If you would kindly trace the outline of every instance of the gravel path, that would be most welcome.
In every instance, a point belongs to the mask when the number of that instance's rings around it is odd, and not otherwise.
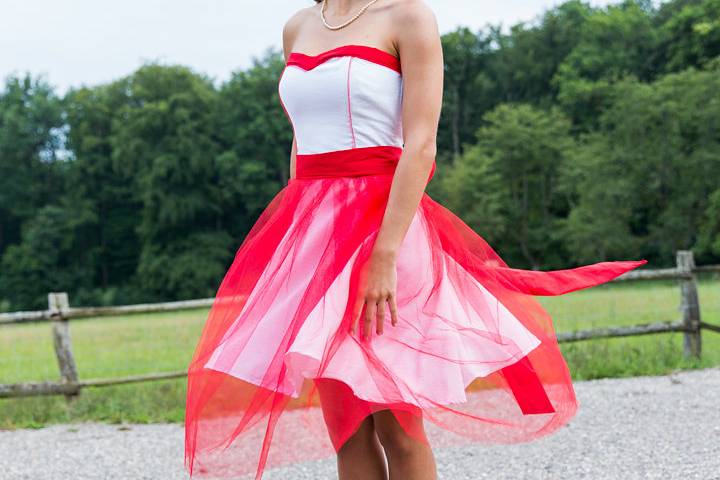
[[[720,368],[673,373],[667,376],[606,379],[574,383],[581,406],[577,415],[566,427],[549,436],[527,444],[489,446],[479,445],[436,449],[439,477],[444,480],[491,479],[496,480],[517,479],[684,479],[720,480]],[[77,424],[56,426],[42,429],[0,432],[0,478],[41,480],[130,479],[170,480],[187,478],[182,465],[183,432],[180,425],[128,425]],[[336,479],[334,458],[324,461],[304,463],[280,470],[267,470],[264,480]]]

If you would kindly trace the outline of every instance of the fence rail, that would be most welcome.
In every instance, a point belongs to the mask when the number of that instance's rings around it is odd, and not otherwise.
[[[138,313],[170,312],[212,306],[215,298],[170,302],[102,307],[70,307],[67,292],[48,293],[48,310],[0,313],[0,327],[15,324],[51,321],[54,349],[60,372],[60,381],[29,382],[10,384],[0,384],[0,398],[22,397],[46,395],[64,395],[70,401],[84,388],[181,378],[187,375],[186,371],[169,372],[101,379],[80,380],[73,354],[69,328],[69,319],[93,318]],[[597,328],[557,333],[558,342],[572,342],[603,338],[610,338],[673,332],[683,332],[683,351],[685,357],[701,357],[701,333],[703,329],[720,333],[720,326],[701,321],[696,272],[720,272],[720,265],[695,266],[692,251],[677,251],[675,268],[636,270],[624,274],[610,281],[615,282],[669,279],[678,281],[681,293],[681,319],[626,326]]]

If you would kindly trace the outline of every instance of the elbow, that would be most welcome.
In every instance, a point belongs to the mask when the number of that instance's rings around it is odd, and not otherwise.
[[[437,153],[437,143],[434,137],[433,139],[427,141],[422,144],[421,151],[423,158],[427,158],[430,163],[435,160]]]
[[[412,155],[420,160],[430,163],[434,162],[437,154],[437,142],[435,136],[429,136],[421,138],[413,139],[407,142],[404,149],[411,151]]]

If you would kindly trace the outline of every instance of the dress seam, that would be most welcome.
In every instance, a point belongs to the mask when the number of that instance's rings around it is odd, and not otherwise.
[[[353,58],[351,56],[348,62],[347,77],[347,101],[348,111],[349,127],[351,135],[352,143],[352,148],[356,148],[356,141],[353,123],[352,118],[351,95],[350,85],[351,79],[351,69]]]

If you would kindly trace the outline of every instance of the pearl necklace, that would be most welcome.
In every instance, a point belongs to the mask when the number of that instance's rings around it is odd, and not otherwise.
[[[359,10],[357,14],[347,21],[340,25],[336,26],[332,26],[327,23],[324,13],[326,9],[327,5],[327,1],[323,0],[322,3],[320,15],[324,26],[331,30],[338,30],[345,27],[356,20],[373,4],[378,0],[372,0]]]

